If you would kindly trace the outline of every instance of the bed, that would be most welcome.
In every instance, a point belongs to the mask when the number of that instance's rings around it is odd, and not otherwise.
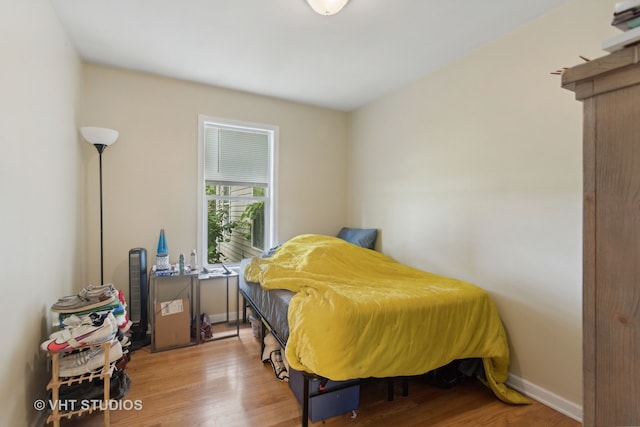
[[[482,379],[501,401],[515,404],[530,403],[527,399],[504,384],[508,377],[509,355],[506,335],[495,306],[486,291],[472,284],[422,271],[400,263],[364,245],[353,244],[345,238],[307,234],[293,238],[263,256],[241,261],[240,289],[246,300],[284,348],[287,361],[293,370],[337,382],[368,378],[391,378],[421,375],[459,359],[481,358],[483,370]],[[303,425],[306,409],[303,402]]]

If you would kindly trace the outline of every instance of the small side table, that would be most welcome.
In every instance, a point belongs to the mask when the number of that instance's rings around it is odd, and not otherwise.
[[[231,269],[230,273],[215,272],[209,273],[202,273],[197,276],[196,295],[197,318],[196,323],[196,337],[197,343],[213,341],[221,339],[239,336],[240,320],[240,310],[239,297],[240,299],[239,282],[237,279],[239,275],[237,271]],[[235,333],[218,334],[209,339],[203,341],[201,338],[201,324],[200,320],[201,306],[201,288],[204,282],[216,279],[225,279],[226,287],[226,322],[230,323],[229,298],[229,278],[236,278],[235,300],[236,324]]]

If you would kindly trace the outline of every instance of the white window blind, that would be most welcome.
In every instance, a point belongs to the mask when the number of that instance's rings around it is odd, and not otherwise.
[[[269,182],[269,135],[265,132],[224,128],[219,126],[207,125],[204,130],[205,148],[205,180],[210,183],[241,184],[249,184],[259,186],[266,186]]]

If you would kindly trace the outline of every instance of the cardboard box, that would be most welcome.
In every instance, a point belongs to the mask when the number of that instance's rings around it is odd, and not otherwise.
[[[176,300],[156,303],[155,312],[155,329],[154,333],[155,345],[156,350],[180,346],[191,343],[190,330],[190,312],[188,299]]]

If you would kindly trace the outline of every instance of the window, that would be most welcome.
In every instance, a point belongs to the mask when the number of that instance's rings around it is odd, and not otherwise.
[[[277,128],[272,126],[242,123],[221,119],[199,116],[198,220],[198,246],[201,252],[200,258],[206,265],[223,263],[236,263],[244,258],[258,254],[272,245],[275,228],[274,199],[275,189],[274,177]]]

